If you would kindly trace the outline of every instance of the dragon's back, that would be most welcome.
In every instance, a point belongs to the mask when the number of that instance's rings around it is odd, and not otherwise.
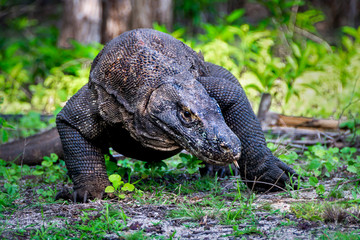
[[[205,75],[207,71],[203,59],[196,52],[182,42],[163,33],[152,29],[136,29],[125,33],[121,35],[109,42],[95,59],[91,67],[90,78],[90,84],[96,84],[102,87],[106,92],[115,96],[121,96],[125,102],[135,102],[143,92],[148,92],[164,83],[170,77],[183,72],[188,72],[192,74],[194,78]]]

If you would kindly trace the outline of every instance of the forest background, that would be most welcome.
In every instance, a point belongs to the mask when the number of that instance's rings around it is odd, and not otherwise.
[[[341,119],[359,119],[360,91],[360,55],[359,2],[355,0],[342,1],[302,0],[237,1],[211,0],[192,1],[188,0],[109,0],[105,1],[97,0],[82,1],[68,0],[63,1],[49,0],[20,0],[12,1],[2,0],[0,4],[0,80],[1,114],[28,114],[37,119],[39,114],[56,114],[71,96],[88,81],[89,70],[91,62],[107,41],[127,30],[142,27],[151,27],[171,34],[202,53],[207,61],[223,66],[229,70],[239,79],[255,109],[259,105],[261,94],[270,93],[273,99],[271,107],[272,111],[288,115]],[[8,140],[8,136],[3,136],[2,141]]]

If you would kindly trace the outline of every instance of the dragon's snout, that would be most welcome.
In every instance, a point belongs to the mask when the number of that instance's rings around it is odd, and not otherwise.
[[[241,155],[241,144],[239,140],[240,139],[235,138],[237,139],[232,139],[232,140],[229,144],[224,142],[220,143],[219,146],[221,153],[222,153],[221,156],[219,156],[220,161],[226,163],[231,163],[235,161],[239,160],[239,159]]]
[[[232,163],[240,159],[241,153],[241,143],[237,136],[224,124],[223,128],[217,129],[214,133],[216,137],[214,138],[208,138],[208,140],[203,142],[203,147],[197,155],[201,159],[211,164],[224,165]]]

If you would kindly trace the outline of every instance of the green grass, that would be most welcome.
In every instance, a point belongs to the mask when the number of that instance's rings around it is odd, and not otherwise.
[[[344,233],[340,231],[334,232],[327,231],[325,230],[322,235],[317,239],[326,240],[330,239],[339,240],[359,240],[360,238],[360,230],[357,230],[350,233]]]
[[[360,223],[360,209],[358,204],[349,203],[348,201],[342,202],[329,202],[325,203],[320,201],[316,202],[296,203],[291,205],[291,211],[297,216],[295,217],[301,218],[312,221],[320,221],[330,223],[328,222],[337,223]]]
[[[282,227],[289,227],[297,225],[296,221],[287,219],[279,210],[274,210],[269,202],[255,207],[256,203],[261,202],[261,195],[247,192],[242,183],[237,179],[225,179],[228,190],[224,190],[222,182],[218,178],[208,177],[200,178],[197,172],[185,175],[177,166],[186,165],[189,158],[175,157],[166,162],[166,167],[161,166],[152,168],[146,168],[144,163],[138,163],[130,159],[120,161],[119,165],[125,166],[136,189],[132,192],[126,193],[124,199],[115,199],[115,202],[133,202],[145,206],[177,206],[165,212],[166,219],[185,221],[184,225],[195,229],[205,219],[215,221],[219,224],[233,226],[232,236],[240,237],[245,235],[262,234],[256,224],[263,218],[255,214],[259,211],[267,212],[269,216],[277,216],[284,219],[273,231]],[[0,174],[2,183],[0,197],[0,220],[6,221],[4,227],[0,228],[0,232],[4,237],[10,230],[4,228],[9,218],[9,213],[24,210],[17,202],[29,198],[24,195],[31,195],[32,204],[27,207],[30,209],[43,208],[44,204],[50,205],[62,203],[69,204],[63,201],[54,202],[54,197],[58,189],[59,183],[68,183],[63,160],[59,160],[55,154],[45,158],[40,166],[30,167],[25,165],[20,166],[0,161]],[[127,222],[129,218],[118,204],[114,204],[114,200],[106,200],[102,204],[102,209],[79,210],[78,217],[71,221],[62,219],[62,227],[58,227],[55,222],[42,211],[44,220],[49,221],[49,225],[39,226],[20,226],[10,234],[19,236],[43,239],[53,236],[56,240],[69,236],[76,238],[86,237],[101,238],[108,236],[114,236],[129,239],[135,238],[146,239],[148,235],[141,230],[128,234],[123,233],[127,227]],[[338,200],[326,206],[322,201],[314,202],[295,203],[291,205],[291,212],[299,219],[329,223],[344,224],[348,222],[355,224],[360,222],[360,210],[356,207],[359,202],[360,190],[358,184],[352,181],[345,183],[339,182],[317,196],[322,198]],[[357,167],[357,160],[354,156],[355,151],[351,148],[339,150],[316,146],[308,150],[302,158],[302,166],[308,172],[303,174],[308,178],[312,177],[318,179],[317,185],[301,183],[305,189],[316,189],[325,180],[329,179],[340,171],[344,173],[347,169],[337,165],[340,160],[344,163],[353,161],[353,165]],[[291,152],[284,152],[281,157],[290,163],[299,156]],[[290,191],[279,195],[295,198],[300,198],[299,192]],[[157,234],[155,238],[166,239],[171,237]],[[346,174],[357,177],[357,173],[348,170]],[[247,228],[238,228],[238,224],[246,224]],[[318,168],[308,168],[313,165],[316,160]],[[327,167],[326,163],[331,163],[333,167]],[[200,167],[193,164],[193,169]],[[337,236],[333,231],[331,236]],[[157,224],[162,224],[160,219]],[[322,169],[320,175],[318,169]]]

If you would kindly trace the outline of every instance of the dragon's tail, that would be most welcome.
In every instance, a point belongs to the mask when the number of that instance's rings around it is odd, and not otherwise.
[[[48,156],[52,153],[58,154],[59,158],[63,158],[63,151],[62,146],[58,132],[56,128],[51,129],[46,131],[29,137],[17,140],[7,143],[0,145],[0,158],[8,162],[13,162],[17,164],[37,165],[41,163],[44,156]]]

